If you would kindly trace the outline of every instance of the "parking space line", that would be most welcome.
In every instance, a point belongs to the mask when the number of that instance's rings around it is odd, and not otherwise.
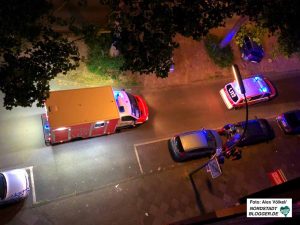
[[[134,148],[137,160],[141,174],[144,174],[144,172],[141,165],[137,150],[136,146],[137,147],[136,143],[135,145],[134,143]]]
[[[30,171],[30,175],[31,191],[33,200],[33,204],[36,204],[37,203],[36,200],[35,184],[34,182],[33,167],[34,166],[30,166],[30,167],[23,168]]]
[[[140,160],[137,149],[138,146],[146,145],[151,144],[162,141],[170,139],[170,137],[166,138],[163,138],[150,141],[146,142],[145,142],[134,144],[134,149],[136,156],[139,167],[141,174],[145,174],[144,173]]]
[[[168,138],[163,138],[150,141],[146,142],[142,142],[142,143],[135,144],[135,146],[138,146],[150,144],[162,141],[170,139],[172,137],[166,137]]]

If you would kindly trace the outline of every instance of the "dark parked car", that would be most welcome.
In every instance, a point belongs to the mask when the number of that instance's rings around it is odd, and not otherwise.
[[[255,63],[259,63],[262,59],[264,56],[264,51],[261,45],[258,44],[254,41],[248,36],[245,36],[243,42],[243,44],[241,50],[242,54],[242,58],[246,61],[254,62]]]
[[[281,129],[287,134],[300,134],[300,110],[292,110],[294,111],[290,111],[283,113],[276,118],[278,124]]]
[[[275,136],[274,132],[270,125],[266,119],[256,119],[252,120],[249,120],[246,132],[242,140],[237,143],[237,146],[240,147],[259,143],[268,141],[273,139]],[[229,124],[225,125],[221,132],[219,132],[220,134],[230,128],[232,129],[231,134],[235,134],[237,133],[241,135],[242,135],[245,127],[245,121],[244,121],[233,124]],[[234,129],[231,128],[234,127]]]
[[[222,149],[222,140],[219,134],[214,130],[209,130],[203,129],[201,130],[193,131],[179,134],[171,138],[168,142],[168,147],[172,157],[175,161],[180,162],[210,155],[215,153],[217,148]]]

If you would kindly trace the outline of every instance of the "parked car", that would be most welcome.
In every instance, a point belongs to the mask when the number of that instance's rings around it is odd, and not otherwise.
[[[240,147],[251,145],[272,140],[275,136],[274,132],[272,128],[266,119],[255,119],[253,120],[249,120],[248,123],[247,127],[246,132],[242,140],[237,143],[237,146]],[[246,121],[242,121],[237,123],[225,125],[219,132],[220,135],[226,133],[226,130],[231,129],[231,135],[235,135],[237,133],[241,135],[241,137],[245,129]]]
[[[281,129],[287,134],[300,134],[300,110],[293,110],[291,111],[290,111],[283,113],[276,118],[278,124]]]
[[[16,202],[26,198],[29,194],[30,190],[28,175],[25,169],[17,169],[8,171],[2,172],[0,172],[0,205],[2,205]]]
[[[180,162],[197,158],[206,156],[210,156],[211,154],[215,153],[217,148],[222,148],[222,140],[219,134],[214,130],[209,130],[204,129],[200,130],[194,131],[179,134],[171,138],[168,142],[168,147],[172,157],[175,161]]]
[[[262,59],[264,56],[264,51],[261,45],[260,45],[254,41],[248,36],[245,36],[243,40],[243,44],[241,48],[242,58],[243,59],[246,61],[254,62],[255,63],[259,63]]]
[[[269,100],[276,96],[276,90],[272,83],[265,77],[261,75],[256,75],[243,79],[244,86],[245,86],[247,102],[250,105]],[[245,99],[239,88],[237,81],[233,81],[233,82],[226,84],[225,87],[220,90],[220,94],[224,102],[228,109],[239,108],[245,106]]]

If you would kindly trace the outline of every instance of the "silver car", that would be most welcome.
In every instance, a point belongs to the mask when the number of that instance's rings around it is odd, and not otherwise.
[[[209,130],[204,129],[200,130],[184,133],[180,134],[173,137],[168,141],[168,147],[172,157],[175,161],[180,162],[210,155],[215,153],[217,148],[218,149],[222,148],[222,140],[219,134],[214,130]]]
[[[2,205],[12,203],[24,199],[28,196],[30,191],[30,187],[28,178],[28,174],[25,169],[17,169],[8,171],[2,172],[0,172],[0,205]]]

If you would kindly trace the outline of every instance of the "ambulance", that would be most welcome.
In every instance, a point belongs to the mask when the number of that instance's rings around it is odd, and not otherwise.
[[[45,102],[45,113],[41,115],[45,142],[48,145],[61,143],[76,139],[82,139],[115,133],[118,130],[130,127],[134,127],[147,121],[149,116],[148,107],[145,101],[141,96],[132,94],[124,90],[115,90],[110,86],[104,86],[100,87],[97,87],[78,89],[51,91],[49,97]]]

